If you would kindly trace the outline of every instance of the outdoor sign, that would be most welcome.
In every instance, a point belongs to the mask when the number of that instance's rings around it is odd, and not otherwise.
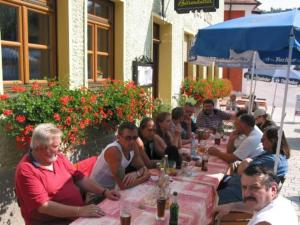
[[[188,13],[191,11],[198,11],[202,10],[205,12],[215,12],[218,7],[219,9],[219,0],[175,0],[174,4],[174,8],[177,13]]]
[[[300,116],[300,95],[296,95],[296,99],[295,112],[295,116]]]

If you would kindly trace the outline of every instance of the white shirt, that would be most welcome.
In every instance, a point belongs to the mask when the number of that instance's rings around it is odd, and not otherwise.
[[[105,188],[112,189],[114,188],[116,183],[113,176],[109,166],[104,157],[104,155],[107,149],[111,147],[116,147],[120,152],[122,156],[121,164],[120,167],[120,171],[123,175],[125,174],[125,170],[128,166],[132,160],[134,155],[134,150],[130,151],[130,158],[128,159],[124,156],[121,145],[116,141],[107,146],[101,153],[98,157],[90,176],[90,178],[94,180]]]
[[[239,146],[233,153],[235,156],[241,160],[243,160],[247,158],[253,158],[263,153],[263,147],[261,141],[262,136],[263,134],[259,128],[255,125],[254,129],[253,129],[247,137],[243,140]]]
[[[269,223],[273,225],[298,225],[298,219],[296,214],[295,209],[289,200],[283,197],[279,196],[275,199],[265,207],[259,211],[255,213],[254,214],[252,218],[249,222],[248,225],[254,225],[260,222],[264,221]]]

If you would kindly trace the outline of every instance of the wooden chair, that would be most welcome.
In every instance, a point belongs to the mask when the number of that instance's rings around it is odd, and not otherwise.
[[[252,214],[241,212],[230,212],[230,213],[226,215],[219,220],[215,222],[215,225],[247,225],[252,216]]]

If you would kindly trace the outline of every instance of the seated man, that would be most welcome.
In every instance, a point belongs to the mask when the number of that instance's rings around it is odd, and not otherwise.
[[[243,160],[247,158],[253,158],[263,153],[262,143],[261,142],[262,132],[255,125],[255,120],[253,116],[246,114],[242,114],[236,121],[236,128],[240,134],[242,134],[246,135],[246,137],[240,144],[237,149],[233,152],[222,152],[218,149],[215,147],[210,147],[208,150],[209,154],[216,156],[220,158],[229,163],[235,162],[235,161],[239,160]]]
[[[80,191],[77,186],[84,190],[98,194],[114,200],[119,200],[119,193],[105,189],[81,173],[75,170],[74,166],[70,162],[60,151],[59,147],[61,143],[62,132],[52,124],[40,124],[34,129],[30,145],[30,150],[22,159],[17,166],[16,170],[15,179],[16,193],[23,218],[24,218],[26,225],[61,224],[68,224],[74,219],[78,217],[99,217],[105,215],[97,205],[88,205],[84,206]]]
[[[149,174],[147,169],[141,159],[139,154],[135,154],[134,148],[137,148],[137,144],[136,141],[138,137],[137,128],[135,125],[129,122],[123,122],[118,129],[117,137],[117,141],[110,144],[101,152],[94,167],[90,177],[98,183],[105,187],[105,188],[112,189],[115,187],[116,183],[121,190],[132,187],[144,182],[149,178]],[[130,163],[138,170],[133,172],[127,173],[125,176],[125,169],[128,167]]]
[[[236,99],[236,95],[235,94],[231,94],[230,97],[230,98],[226,103],[226,110],[234,111],[238,110]]]
[[[203,103],[203,110],[198,114],[196,124],[198,128],[208,128],[214,130],[218,130],[222,128],[223,124],[223,120],[228,120],[232,119],[232,115],[230,114],[214,108],[214,104],[213,100],[209,99],[206,99]]]
[[[232,211],[240,211],[245,212],[254,213],[252,218],[247,225],[283,225],[281,224],[298,225],[298,219],[294,208],[290,201],[285,198],[278,195],[278,185],[276,181],[276,177],[271,170],[266,170],[263,166],[251,165],[246,168],[242,175],[241,179],[243,196],[243,202],[235,202],[219,206],[214,210],[218,213],[216,218],[220,218],[225,215]]]
[[[181,134],[182,142],[183,145],[189,143],[191,143],[192,133],[193,132],[195,132],[197,128],[196,125],[192,119],[193,114],[195,113],[195,109],[194,105],[188,102],[184,104],[183,110],[184,108],[184,118],[182,122],[181,121],[181,126],[183,130]]]
[[[270,116],[268,115],[264,109],[258,108],[259,109],[255,110],[254,114],[253,114],[255,118],[256,124],[261,131],[264,132],[265,129],[271,126],[276,126],[275,122],[273,121],[272,120]]]

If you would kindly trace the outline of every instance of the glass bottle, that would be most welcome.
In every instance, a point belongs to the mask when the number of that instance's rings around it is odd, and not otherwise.
[[[164,171],[166,175],[168,172],[168,155],[165,155],[163,161]]]
[[[179,210],[179,206],[177,200],[177,192],[173,192],[173,200],[170,206],[170,216],[169,225],[178,225]]]
[[[192,159],[195,158],[196,158],[197,154],[196,148],[197,146],[196,140],[194,135],[192,135],[191,146],[191,155]]]
[[[208,156],[208,151],[206,150],[202,158],[202,165],[201,170],[203,171],[207,171],[208,169],[208,160],[209,154]]]

